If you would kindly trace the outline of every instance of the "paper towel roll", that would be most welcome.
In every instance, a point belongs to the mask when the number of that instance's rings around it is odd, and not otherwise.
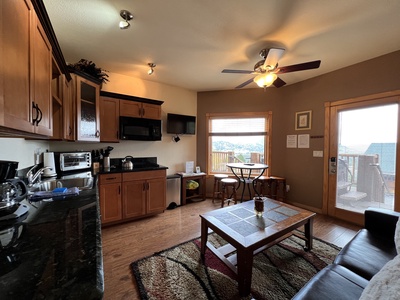
[[[52,177],[57,176],[55,165],[54,154],[54,152],[46,152],[44,153],[43,154],[43,161],[44,167],[49,167],[52,169],[48,169],[44,170],[43,176],[46,177]]]

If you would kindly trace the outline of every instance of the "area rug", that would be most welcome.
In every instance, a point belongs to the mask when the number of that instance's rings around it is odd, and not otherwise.
[[[251,294],[247,297],[240,297],[238,291],[238,285],[233,272],[207,248],[206,253],[205,266],[200,257],[200,238],[187,242],[131,263],[131,267],[139,288],[140,298],[145,299],[217,299],[225,300],[238,299],[263,299],[267,300],[274,299],[290,299],[320,270],[333,261],[341,248],[315,238],[312,251],[308,252],[303,250],[304,240],[295,235],[286,239],[264,251],[257,254],[254,258],[251,289]],[[217,247],[227,243],[216,234],[210,234],[208,240]]]

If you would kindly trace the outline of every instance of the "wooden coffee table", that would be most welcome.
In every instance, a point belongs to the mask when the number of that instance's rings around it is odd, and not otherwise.
[[[246,296],[250,293],[252,274],[253,256],[271,246],[290,236],[293,230],[305,225],[305,250],[308,251],[312,249],[313,232],[313,219],[315,213],[264,197],[264,209],[263,218],[256,217],[254,210],[254,200],[249,201],[239,204],[215,210],[201,215],[201,256],[204,261],[206,248],[210,250],[216,255],[229,267],[237,274],[237,278],[239,289],[240,296]],[[229,243],[227,245],[217,248],[207,241],[209,228],[211,229]]]

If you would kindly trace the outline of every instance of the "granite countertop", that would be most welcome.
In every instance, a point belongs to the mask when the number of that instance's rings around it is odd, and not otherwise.
[[[14,239],[12,234],[3,234],[0,250],[0,299],[103,299],[104,283],[101,238],[101,228],[98,197],[95,189],[80,191],[79,196],[72,196],[57,200],[49,201],[44,200],[30,203],[25,200],[21,203],[30,206],[29,212],[12,223],[8,221],[0,221],[0,233],[14,232]]]
[[[122,168],[121,166],[112,166],[111,168],[107,169],[105,169],[101,168],[97,174],[104,174],[115,173],[134,172],[150,171],[155,170],[161,170],[168,169],[168,167],[160,165],[156,166],[151,166],[136,168],[135,167],[131,170]]]

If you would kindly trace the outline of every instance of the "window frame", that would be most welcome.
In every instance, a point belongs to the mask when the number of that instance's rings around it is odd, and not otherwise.
[[[269,166],[269,168],[265,170],[264,176],[268,176],[271,172],[270,168],[271,164],[271,149],[272,127],[272,111],[267,111],[265,112],[249,112],[227,113],[206,113],[206,144],[207,158],[206,171],[208,175],[211,175],[223,173],[230,175],[233,174],[229,171],[225,172],[212,172],[212,144],[211,139],[213,135],[210,133],[211,123],[211,119],[221,119],[244,118],[266,118],[265,126],[264,147],[264,155],[265,161],[263,162]]]

